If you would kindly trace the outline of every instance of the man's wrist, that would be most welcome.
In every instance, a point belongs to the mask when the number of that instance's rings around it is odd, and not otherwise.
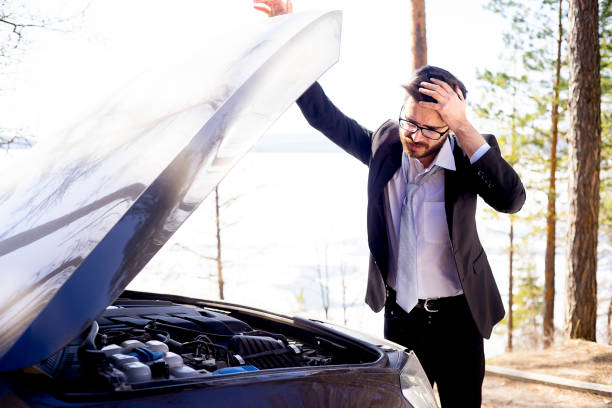
[[[476,162],[490,149],[490,145],[489,144],[485,142],[484,144],[480,146],[470,158],[470,164],[474,164]]]
[[[451,127],[459,142],[466,154],[471,158],[474,153],[486,142],[480,133],[467,121],[461,122],[457,125]]]

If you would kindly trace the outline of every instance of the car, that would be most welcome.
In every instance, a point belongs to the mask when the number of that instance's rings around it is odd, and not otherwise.
[[[37,146],[28,158],[28,169],[3,179],[0,200],[3,215],[0,225],[0,325],[0,406],[130,406],[302,406],[307,407],[360,406],[436,407],[434,395],[416,355],[404,347],[324,322],[263,311],[245,305],[125,290],[130,282],[261,135],[304,90],[338,60],[341,23],[340,11],[299,13],[272,19],[245,36],[241,45],[224,54],[208,55],[205,47],[173,62],[174,72],[154,67],[59,137]],[[203,77],[203,72],[216,72],[214,78]]]

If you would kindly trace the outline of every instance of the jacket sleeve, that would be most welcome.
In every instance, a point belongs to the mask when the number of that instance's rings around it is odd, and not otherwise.
[[[360,125],[354,120],[343,114],[329,99],[325,94],[317,81],[296,101],[298,105],[309,124],[321,132],[333,142],[344,150],[358,159],[368,166],[371,156],[371,146],[372,132]]]
[[[526,197],[525,189],[518,175],[510,165],[505,161],[501,155],[500,149],[496,139],[493,135],[483,135],[488,143],[491,147],[484,155],[471,165],[472,170],[475,176],[476,192],[492,207],[499,212],[510,213],[516,213],[521,209],[525,201]]]

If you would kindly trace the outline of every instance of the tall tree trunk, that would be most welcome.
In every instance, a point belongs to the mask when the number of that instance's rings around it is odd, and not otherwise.
[[[610,299],[607,315],[607,326],[608,344],[612,344],[612,324],[611,326],[612,320],[612,296]]]
[[[558,126],[559,116],[559,95],[561,60],[561,47],[563,38],[562,15],[562,0],[559,0],[558,23],[557,53],[554,92],[554,97],[552,107],[552,117],[549,184],[548,197],[547,220],[547,236],[545,258],[545,279],[544,300],[543,307],[544,311],[543,326],[544,337],[543,339],[544,347],[548,347],[554,342],[554,309],[555,287],[555,261],[556,239],[556,179],[557,157]]]
[[[348,325],[347,324],[347,312],[348,306],[346,296],[346,291],[347,287],[346,282],[346,268],[344,264],[345,263],[341,264],[341,274],[342,282],[341,280],[342,288],[342,300],[343,314],[344,326]]]
[[[217,259],[218,279],[219,293],[220,299],[224,300],[224,291],[223,268],[221,254],[221,247],[220,224],[220,207],[219,200],[218,185],[215,189],[215,197],[216,219],[216,226],[217,248]]]
[[[509,298],[508,321],[508,330],[507,347],[507,351],[512,352],[513,348],[513,262],[514,248],[513,244],[514,234],[514,216],[510,214],[510,224],[509,239],[510,243],[509,250]]]
[[[328,319],[329,301],[329,292],[328,294],[329,289],[327,285],[327,279],[323,277],[322,270],[320,263],[316,268],[317,273],[319,280],[321,296],[322,304],[324,311],[326,320]]]
[[[326,245],[325,250],[325,271],[324,269],[325,275],[324,279],[325,281],[325,297],[324,301],[325,315],[325,319],[328,320],[328,314],[330,305],[329,288],[329,282],[328,275],[329,277],[328,269],[329,265],[328,264],[328,248]]]
[[[512,352],[513,348],[513,335],[514,323],[513,319],[514,315],[513,310],[513,280],[514,276],[513,272],[514,246],[514,229],[515,215],[511,214],[509,216],[510,223],[509,234],[509,286],[508,291],[509,295],[508,304],[508,328],[507,351]],[[516,161],[516,147],[518,135],[517,136],[516,126],[517,110],[516,105],[517,85],[516,80],[513,80],[512,85],[512,120],[511,125],[510,156],[511,164],[514,165]]]
[[[570,0],[568,12],[569,20],[568,42],[569,48],[569,123],[569,222],[567,252],[568,274],[567,289],[568,333],[571,338],[580,338],[594,341],[596,336],[597,285],[596,281],[597,259],[597,243],[600,181],[599,177],[601,144],[600,133],[600,103],[601,99],[599,43],[598,33],[599,21],[597,0]]]
[[[426,29],[425,7],[424,0],[411,0],[412,10],[412,42],[413,64],[413,71],[427,64],[427,52]]]

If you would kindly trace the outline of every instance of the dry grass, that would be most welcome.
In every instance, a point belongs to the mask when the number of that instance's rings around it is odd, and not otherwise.
[[[532,372],[545,374],[608,385],[612,385],[612,347],[582,340],[570,340],[545,350],[508,353],[488,359],[487,364],[507,367]],[[519,407],[592,408],[612,407],[612,399],[593,394],[562,389],[548,385],[528,383],[510,380],[500,377],[486,375],[483,387],[483,408]]]
[[[612,386],[612,346],[581,340],[568,340],[563,343],[544,350],[528,351],[508,353],[488,359],[487,363],[536,373],[540,373]]]
[[[612,407],[612,399],[598,395],[563,389],[545,385],[521,382],[494,376],[486,376],[483,385],[483,397],[482,408],[506,408],[510,407],[515,408],[608,408]]]

